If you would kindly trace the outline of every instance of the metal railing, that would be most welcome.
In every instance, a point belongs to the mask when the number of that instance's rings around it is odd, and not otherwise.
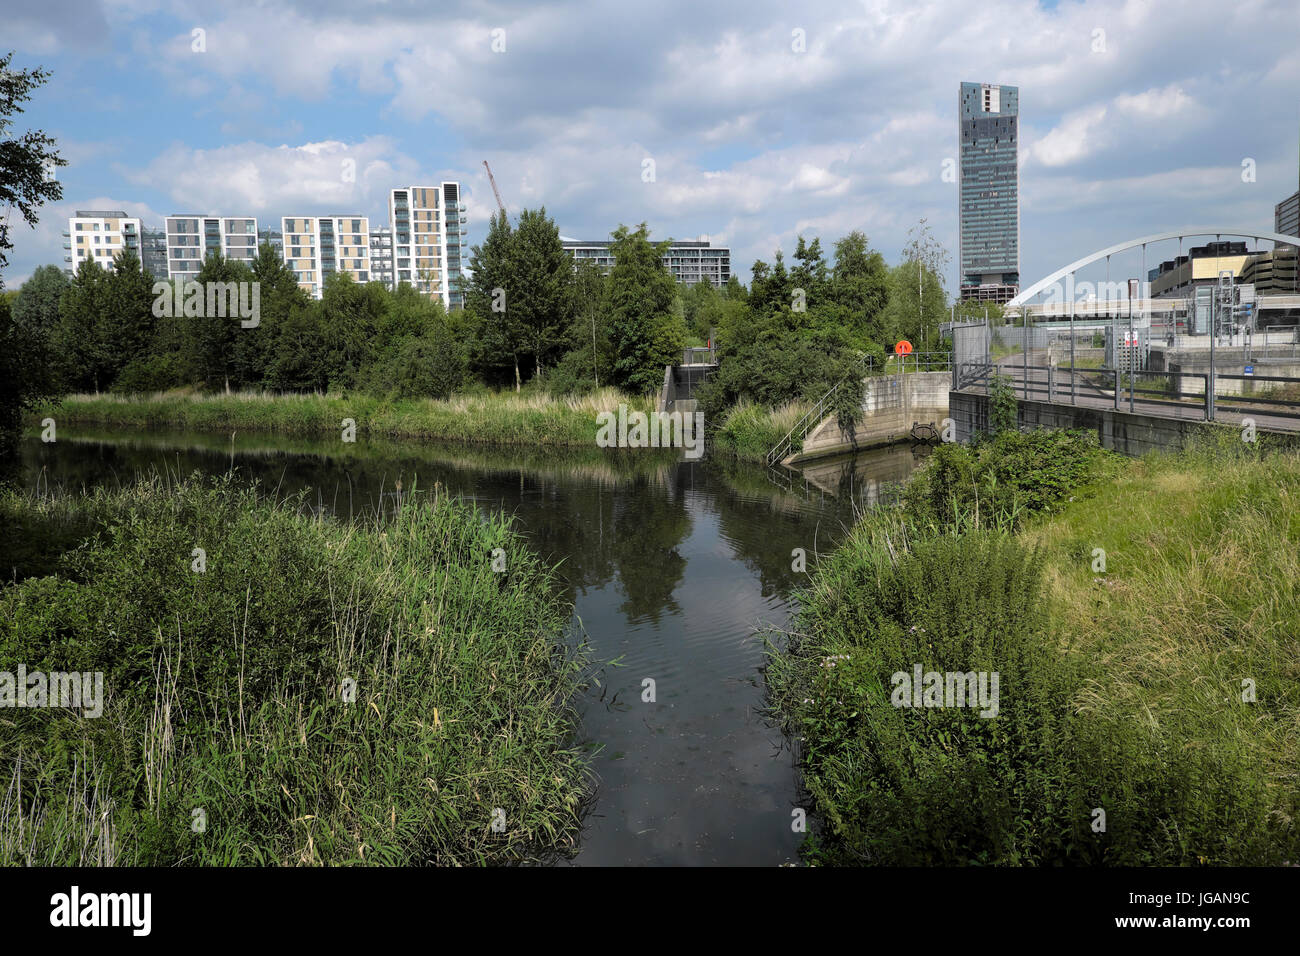
[[[958,389],[988,390],[994,377],[1000,373],[1020,398],[1067,404],[1106,407],[1133,412],[1140,410],[1167,417],[1215,421],[1218,411],[1241,415],[1263,415],[1287,419],[1300,419],[1300,377],[1179,372],[1011,364],[996,366],[990,363],[965,363],[959,368]],[[1265,384],[1265,391],[1294,388],[1295,399],[1245,391],[1245,383]],[[1243,382],[1241,394],[1222,393],[1219,382]],[[1184,389],[1187,380],[1200,383],[1200,388]]]
[[[682,365],[712,365],[717,364],[716,349],[709,347],[686,347],[683,352]]]
[[[889,355],[878,369],[874,362],[874,356],[867,356],[863,363],[863,378],[894,374],[910,374],[922,371],[952,371],[952,352],[916,352],[906,355]],[[769,466],[781,461],[790,454],[796,443],[801,443],[808,433],[824,419],[828,412],[831,400],[842,386],[855,376],[849,376],[829,389],[807,413],[798,420],[795,424],[767,454],[766,461]]]

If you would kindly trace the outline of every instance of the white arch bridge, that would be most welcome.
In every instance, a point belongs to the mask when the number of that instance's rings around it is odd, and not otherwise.
[[[1186,239],[1254,239],[1256,255],[1262,242],[1300,247],[1300,236],[1225,227],[1205,227],[1162,232],[1117,243],[1080,258],[1028,286],[1004,306],[1009,315],[1024,317],[1019,328],[996,328],[998,341],[990,347],[990,330],[983,324],[953,324],[953,392],[986,392],[995,376],[1009,379],[1022,400],[1022,424],[1070,419],[1093,420],[1101,410],[1167,419],[1257,423],[1260,428],[1294,432],[1300,429],[1300,335],[1292,323],[1276,336],[1289,345],[1271,347],[1266,335],[1262,347],[1254,332],[1215,344],[1221,335],[1176,335],[1180,314],[1186,314],[1191,302],[1178,296],[1130,298],[1127,282],[1110,282],[1110,258],[1141,250],[1140,288],[1147,287],[1147,246],[1177,240],[1181,258]],[[1076,273],[1102,262],[1107,264],[1105,303],[1094,296],[1076,300]],[[1300,294],[1256,295],[1254,314],[1283,311],[1293,318],[1300,310]],[[1167,328],[1158,347],[1148,335],[1153,319]],[[1098,339],[1106,339],[1105,360],[1099,358]],[[1046,304],[1032,301],[1046,293],[1051,297]],[[1118,321],[1123,313],[1133,317],[1132,324]],[[1068,316],[1071,323],[1045,321]],[[1069,412],[1060,406],[1081,407]]]
[[[1300,237],[1268,232],[1208,227],[1164,232],[1121,242],[1088,255],[1054,272],[1025,289],[1007,303],[1008,309],[1028,305],[1031,299],[1046,291],[1054,289],[1061,280],[1088,266],[1104,260],[1108,262],[1112,256],[1135,249],[1142,249],[1141,281],[1145,281],[1146,271],[1145,252],[1148,245],[1161,242],[1177,240],[1181,243],[1184,239],[1214,236],[1217,242],[1225,237],[1253,239],[1258,241],[1270,241],[1276,244],[1288,244],[1300,248]]]

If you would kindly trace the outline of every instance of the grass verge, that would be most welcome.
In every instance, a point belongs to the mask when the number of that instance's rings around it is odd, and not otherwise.
[[[366,395],[241,393],[208,395],[182,392],[133,397],[108,394],[67,396],[59,403],[36,412],[33,420],[51,416],[59,423],[87,424],[211,431],[266,431],[298,436],[342,436],[344,419],[354,420],[357,434],[401,439],[442,440],[505,445],[595,446],[597,415],[626,403],[630,410],[651,411],[651,399],[632,397],[608,388],[579,397],[555,398],[542,393],[480,392],[444,399],[389,400]]]
[[[939,454],[918,480],[929,521],[900,511],[869,514],[816,569],[784,648],[773,647],[768,673],[773,705],[802,744],[805,785],[824,823],[805,849],[811,860],[832,863],[961,864],[1258,865],[1300,861],[1300,593],[1300,455],[1230,442],[1129,462],[1068,460],[1056,445],[1064,438],[999,437],[1002,450],[955,451],[948,463]],[[998,715],[987,719],[971,707],[895,707],[896,676],[919,665],[925,673],[1001,673]],[[984,488],[988,504],[1014,479],[1019,493],[979,514],[972,491]]]
[[[0,516],[7,528],[64,529],[58,575],[28,578],[0,592],[0,661],[11,672],[103,672],[104,706],[99,718],[78,710],[28,708],[0,710],[0,865],[212,865],[483,864],[533,859],[572,848],[579,829],[579,808],[589,784],[583,759],[570,743],[581,660],[565,653],[561,638],[571,611],[556,600],[552,577],[505,519],[442,497],[409,499],[393,517],[360,528],[313,516],[221,481],[186,480],[171,488],[156,478],[121,490],[54,502],[9,493],[0,498]],[[89,532],[74,548],[67,528]]]

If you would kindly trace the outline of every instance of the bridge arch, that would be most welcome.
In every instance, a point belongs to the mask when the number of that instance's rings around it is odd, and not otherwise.
[[[1268,232],[1258,232],[1227,228],[1204,228],[1179,230],[1161,233],[1126,241],[1103,249],[1082,258],[1060,269],[1022,291],[1006,303],[1007,308],[1025,305],[1031,299],[1068,275],[1084,267],[1107,258],[1118,253],[1157,242],[1203,236],[1251,238],[1288,244],[1300,247],[1300,237]]]

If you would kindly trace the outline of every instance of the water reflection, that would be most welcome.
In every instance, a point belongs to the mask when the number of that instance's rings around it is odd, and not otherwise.
[[[921,454],[903,446],[817,464],[795,473],[723,462],[685,461],[664,450],[634,454],[589,450],[509,449],[374,441],[351,443],[248,435],[220,436],[82,430],[47,445],[32,439],[23,445],[23,481],[30,487],[53,485],[74,489],[129,482],[149,470],[234,474],[282,497],[305,491],[312,506],[347,517],[392,507],[399,480],[405,496],[438,485],[485,508],[509,512],[543,557],[558,563],[563,597],[575,605],[575,636],[584,631],[596,659],[615,661],[580,705],[600,785],[576,864],[776,864],[793,859],[800,837],[789,828],[797,787],[788,745],[763,715],[762,648],[753,628],[788,621],[790,595],[806,578],[792,569],[792,549],[804,548],[811,557],[834,546],[859,509],[879,501],[912,470]],[[654,682],[655,701],[643,700],[648,680]]]

